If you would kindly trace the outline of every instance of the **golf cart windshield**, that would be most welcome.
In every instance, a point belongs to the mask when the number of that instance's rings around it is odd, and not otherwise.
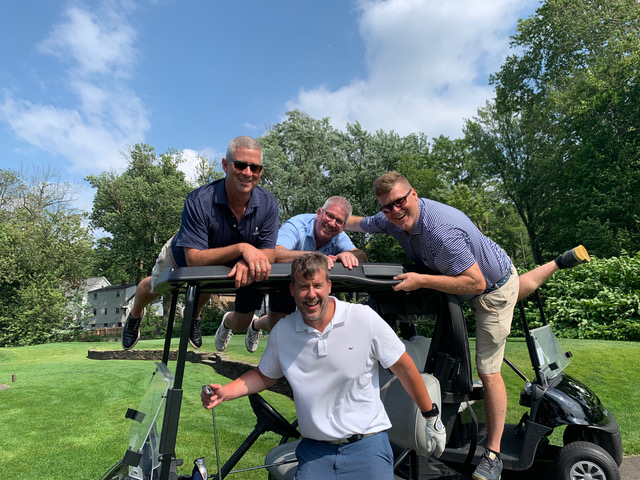
[[[163,363],[156,362],[156,369],[137,410],[129,409],[125,416],[131,420],[129,431],[129,447],[122,460],[114,465],[100,480],[154,480],[159,478],[160,470],[160,461],[159,446],[168,389],[172,387],[174,376]]]
[[[129,431],[129,445],[130,449],[136,452],[141,452],[147,437],[151,440],[156,440],[157,432],[161,430],[166,396],[168,390],[171,386],[173,381],[173,375],[163,363],[156,362],[156,368],[149,385],[142,399],[138,410],[132,413],[133,416]]]
[[[567,355],[560,345],[549,324],[532,330],[530,333],[533,339],[536,353],[541,373],[549,380],[553,379],[563,371],[570,363]]]

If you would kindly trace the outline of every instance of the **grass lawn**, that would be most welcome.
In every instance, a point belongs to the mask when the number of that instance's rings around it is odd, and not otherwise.
[[[92,360],[87,358],[87,350],[120,348],[119,343],[62,343],[27,347],[0,349],[0,384],[9,384],[10,388],[0,391],[0,453],[0,477],[15,480],[36,478],[59,479],[99,479],[107,469],[121,458],[127,448],[129,421],[123,417],[128,407],[136,408],[156,366],[150,361]],[[640,393],[633,382],[639,378],[640,343],[572,340],[560,340],[563,347],[575,354],[566,372],[590,387],[613,413],[621,429],[625,455],[640,454],[640,415],[636,407],[640,402]],[[227,382],[206,365],[186,364],[183,387],[184,393],[176,449],[177,457],[186,460],[179,474],[191,473],[194,458],[206,456],[210,472],[215,473],[215,454],[211,413],[201,408],[199,397],[200,387],[203,383]],[[247,399],[239,399],[216,408],[216,419],[222,464],[253,429],[256,421]],[[506,365],[503,370],[510,398],[508,422],[516,422],[525,410],[516,403],[523,383]],[[235,468],[244,468],[260,465],[268,448],[278,443],[275,434],[265,434]],[[506,356],[528,375],[532,374],[524,339],[509,339]],[[266,343],[263,339],[255,355],[245,352],[243,335],[235,335],[226,353],[230,358],[257,363]],[[267,392],[263,396],[290,421],[295,418],[293,403],[285,397]],[[140,341],[137,348],[162,349],[163,340]],[[242,478],[267,478],[264,470],[242,473]],[[212,335],[204,339],[203,351],[215,351]],[[17,376],[17,383],[12,383],[12,374]],[[174,361],[169,366],[173,371]]]

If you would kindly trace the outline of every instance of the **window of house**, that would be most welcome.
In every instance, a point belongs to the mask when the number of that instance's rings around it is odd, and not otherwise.
[[[120,313],[120,308],[115,307],[117,308],[115,308],[115,313],[118,314]]]
[[[107,308],[104,308],[103,310],[103,314],[106,315],[107,313]]]
[[[97,299],[97,293],[94,293],[93,296],[94,299]]]
[[[94,316],[97,315],[97,309],[94,308],[93,310],[93,314]]]
[[[116,293],[116,298],[119,298],[121,294],[120,290],[119,292],[118,290]]]

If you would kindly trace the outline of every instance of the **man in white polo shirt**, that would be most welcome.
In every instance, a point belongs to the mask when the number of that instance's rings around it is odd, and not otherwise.
[[[314,251],[297,258],[292,263],[290,289],[298,310],[279,321],[271,332],[267,346],[258,366],[227,385],[211,384],[214,395],[201,394],[203,406],[210,410],[225,401],[262,391],[274,385],[279,377],[285,376],[292,388],[300,432],[304,438],[296,449],[298,464],[296,480],[334,478],[360,480],[364,478],[378,478],[393,479],[393,455],[386,432],[391,426],[380,397],[377,373],[379,364],[393,372],[426,418],[426,435],[429,452],[439,456],[444,449],[446,433],[438,412],[411,357],[406,353],[404,345],[387,323],[368,306],[340,301],[330,295],[331,287],[327,257]]]

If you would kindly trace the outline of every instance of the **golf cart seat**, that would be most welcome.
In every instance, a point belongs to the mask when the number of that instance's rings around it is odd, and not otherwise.
[[[394,450],[395,459],[394,464],[394,469],[410,455],[415,459],[417,455],[426,456],[425,420],[416,405],[395,376],[389,370],[381,369],[379,375],[381,399],[392,424],[387,433]],[[408,353],[416,364],[432,400],[440,405],[441,401],[439,382],[434,376],[423,372],[429,348],[430,340],[420,336],[415,336],[408,340],[402,340],[406,347]],[[280,445],[269,452],[264,460],[266,465],[277,464],[295,460],[295,450],[300,440]],[[266,468],[275,480],[293,480],[297,467],[296,462]]]

